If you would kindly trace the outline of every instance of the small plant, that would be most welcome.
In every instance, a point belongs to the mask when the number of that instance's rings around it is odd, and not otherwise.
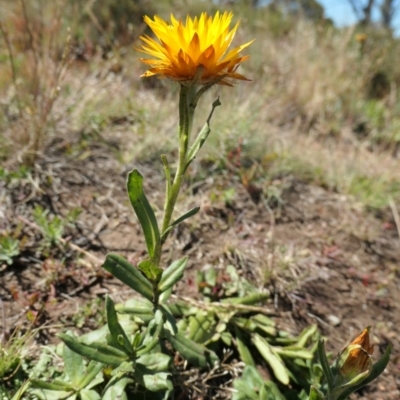
[[[31,382],[36,388],[33,392],[39,399],[47,400],[68,399],[72,400],[74,399],[87,400],[85,399],[95,400],[100,399],[98,392],[93,388],[104,381],[102,371],[103,365],[95,362],[91,362],[87,365],[85,365],[83,358],[78,354],[70,350],[68,347],[64,346],[63,350],[64,372],[59,378],[55,379],[50,383],[39,381],[32,379]]]
[[[175,80],[180,85],[179,106],[178,155],[174,177],[166,155],[161,156],[165,177],[165,199],[162,218],[158,219],[145,193],[143,176],[135,169],[128,174],[127,189],[129,200],[141,226],[148,254],[135,266],[117,254],[108,254],[103,265],[106,270],[134,291],[136,295],[123,304],[115,304],[110,296],[106,296],[105,303],[107,325],[78,338],[67,332],[58,335],[65,345],[63,356],[65,370],[60,380],[50,382],[31,380],[37,394],[43,392],[43,398],[106,399],[125,398],[167,400],[174,393],[173,376],[178,373],[172,359],[178,355],[192,367],[201,370],[222,366],[223,355],[227,348],[242,361],[243,376],[235,381],[236,399],[264,399],[283,398],[306,399],[311,384],[311,399],[318,399],[324,396],[324,386],[320,384],[322,374],[315,357],[317,350],[327,384],[326,395],[328,400],[342,400],[349,390],[356,390],[355,379],[360,383],[359,373],[363,374],[364,382],[374,379],[381,373],[391,351],[376,370],[369,364],[371,348],[365,338],[345,350],[334,368],[327,366],[325,353],[317,341],[319,336],[315,326],[308,327],[297,337],[279,330],[272,319],[267,316],[265,308],[258,306],[269,297],[269,293],[259,290],[236,274],[233,268],[229,268],[230,282],[221,284],[222,294],[217,290],[217,280],[213,271],[198,276],[203,288],[204,301],[188,299],[174,300],[172,294],[176,284],[182,280],[187,264],[187,256],[176,260],[164,267],[163,256],[168,237],[177,225],[199,212],[198,206],[175,218],[173,214],[186,173],[210,134],[210,122],[215,108],[221,105],[218,99],[213,102],[207,121],[196,137],[192,139],[192,128],[196,107],[202,95],[216,84],[230,86],[237,80],[248,80],[236,71],[239,65],[249,57],[238,54],[252,42],[228,51],[238,26],[229,29],[232,13],[217,13],[213,18],[204,13],[198,18],[187,18],[186,24],[172,16],[170,24],[157,16],[144,19],[160,41],[144,36],[141,50],[152,58],[140,60],[151,67],[143,76],[157,75]],[[63,232],[62,220],[53,218],[49,222],[47,213],[38,207],[34,216],[49,242],[57,243]],[[348,358],[354,359],[354,350],[358,355],[369,354],[361,371],[355,373]],[[277,383],[265,382],[255,368],[261,364],[271,371]],[[345,379],[339,380],[337,370]]]
[[[13,262],[13,258],[19,256],[20,252],[19,240],[15,239],[10,236],[6,235],[8,236],[1,236],[0,239],[0,266],[3,262],[11,266]]]
[[[37,204],[33,211],[33,216],[36,223],[40,229],[43,235],[43,247],[48,248],[54,245],[58,245],[60,243],[65,230],[66,225],[74,223],[77,219],[79,217],[80,211],[79,209],[74,209],[69,212],[65,218],[62,218],[58,216],[50,216],[49,211]]]
[[[0,337],[0,399],[4,399],[1,397],[10,391],[8,382],[12,380],[21,382],[26,377],[26,373],[22,370],[21,366],[28,356],[30,343],[37,332],[29,327],[24,333],[20,328],[14,328],[12,332],[9,331],[6,321],[4,307],[2,300],[0,298],[0,304],[2,320],[2,334]]]
[[[40,205],[36,205],[33,212],[33,216],[36,223],[41,229],[43,234],[44,246],[49,247],[54,244],[58,244],[63,235],[65,226],[64,227],[64,222],[61,218],[57,216],[49,217],[49,211],[44,209]]]

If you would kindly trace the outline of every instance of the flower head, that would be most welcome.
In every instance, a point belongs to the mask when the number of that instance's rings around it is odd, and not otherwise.
[[[370,344],[369,333],[370,328],[367,327],[343,350],[340,356],[340,374],[348,380],[350,380],[361,374],[367,373],[371,369],[372,363],[372,356],[374,348],[374,344]]]
[[[145,15],[144,20],[154,33],[159,41],[153,39],[146,35],[139,38],[146,43],[138,50],[153,57],[152,59],[139,59],[144,63],[152,67],[141,76],[147,77],[157,75],[175,80],[184,83],[194,82],[201,85],[216,83],[232,86],[230,81],[237,80],[249,80],[235,71],[239,64],[249,58],[249,56],[238,56],[241,51],[252,43],[252,41],[228,51],[230,45],[238,27],[238,22],[231,31],[229,27],[234,14],[226,12],[221,15],[218,11],[213,18],[205,13],[193,19],[188,16],[185,24],[171,15],[171,25],[156,15],[153,20]]]
[[[362,44],[366,42],[367,38],[368,38],[366,34],[362,33],[359,33],[355,35],[355,40],[358,42]]]

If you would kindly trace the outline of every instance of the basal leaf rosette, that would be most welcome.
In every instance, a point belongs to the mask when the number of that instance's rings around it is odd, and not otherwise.
[[[157,75],[163,78],[169,78],[184,84],[195,83],[199,85],[208,85],[214,83],[231,86],[235,80],[248,80],[246,77],[236,72],[239,65],[250,57],[238,55],[241,51],[250,45],[252,41],[232,49],[228,50],[236,33],[239,23],[230,29],[233,13],[225,12],[221,15],[218,11],[213,18],[205,13],[193,19],[188,15],[185,23],[171,15],[171,23],[166,22],[158,16],[154,16],[154,20],[145,15],[144,22],[151,28],[158,40],[152,38],[146,35],[139,37],[145,43],[138,50],[153,57],[149,59],[140,58],[140,61],[152,67],[141,76],[147,77]]]

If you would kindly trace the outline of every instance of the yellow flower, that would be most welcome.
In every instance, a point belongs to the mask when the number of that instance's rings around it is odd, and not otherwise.
[[[369,333],[370,327],[367,327],[343,350],[340,356],[341,360],[340,373],[349,380],[369,370],[372,365],[372,356],[374,348],[374,344],[370,344]]]
[[[359,33],[355,35],[355,37],[356,41],[362,44],[367,40],[367,35],[363,33]]]
[[[229,29],[233,14],[225,12],[221,15],[218,11],[214,17],[202,13],[200,17],[192,19],[188,16],[185,24],[171,15],[171,25],[156,15],[153,20],[145,15],[144,20],[160,41],[155,40],[146,35],[139,37],[144,43],[139,51],[151,55],[154,59],[139,59],[144,63],[152,67],[141,76],[147,77],[157,75],[175,80],[184,83],[194,82],[201,85],[216,83],[231,86],[232,80],[249,80],[235,71],[239,64],[249,58],[249,56],[239,56],[240,52],[252,43],[252,41],[235,48],[227,52],[238,27],[238,22],[233,29]]]

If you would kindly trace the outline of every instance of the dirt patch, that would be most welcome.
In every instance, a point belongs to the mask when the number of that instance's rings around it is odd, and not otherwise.
[[[206,177],[190,176],[182,194],[177,214],[199,204],[202,210],[192,219],[178,227],[171,236],[163,258],[165,264],[183,254],[189,255],[189,266],[184,280],[179,287],[179,294],[195,297],[199,294],[195,282],[196,270],[215,268],[222,275],[227,265],[234,265],[242,275],[271,291],[271,305],[276,307],[278,326],[297,334],[308,324],[316,323],[327,340],[329,351],[337,352],[366,326],[372,325],[377,357],[390,342],[395,347],[389,368],[378,381],[353,397],[368,399],[398,399],[400,395],[400,372],[398,328],[400,324],[400,299],[399,282],[400,242],[393,218],[389,210],[379,213],[368,212],[348,198],[336,193],[298,181],[291,175],[278,177],[271,184],[280,195],[273,198],[252,197],[233,171],[206,171],[200,173]],[[77,252],[70,244],[77,246],[102,260],[107,252],[118,252],[135,264],[144,257],[145,245],[125,192],[126,174],[134,165],[122,166],[112,157],[106,145],[91,145],[89,151],[77,152],[72,159],[61,150],[53,147],[51,155],[41,160],[35,173],[17,181],[2,183],[4,219],[0,228],[5,231],[17,233],[23,244],[21,252],[12,266],[3,266],[0,273],[0,295],[5,303],[8,327],[12,327],[31,313],[40,324],[62,324],[66,326],[80,326],[83,332],[95,326],[105,293],[111,293],[116,301],[128,298],[132,293],[100,268],[100,263]],[[43,234],[33,224],[32,209],[38,204],[64,219],[71,209],[80,208],[80,216],[74,223],[66,224],[63,237],[66,242],[43,248]],[[158,161],[136,164],[145,178],[145,188],[158,213],[162,211],[163,177]],[[54,327],[42,331],[39,342],[54,341]],[[79,325],[74,317],[88,303],[93,304],[88,309],[85,321]],[[270,189],[262,185],[258,188],[265,193]]]

